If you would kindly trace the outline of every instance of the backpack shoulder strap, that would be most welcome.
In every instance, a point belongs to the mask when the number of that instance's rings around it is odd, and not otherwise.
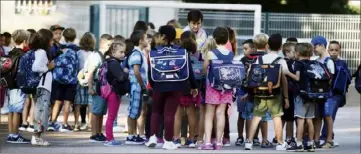
[[[103,55],[100,51],[96,51],[99,55],[101,58],[102,62],[106,61],[105,60],[105,57]]]
[[[282,57],[277,57],[271,64],[273,65],[277,63],[277,61],[278,63],[280,59],[281,61]]]
[[[259,56],[257,57],[258,61],[258,64],[263,64],[263,56]]]

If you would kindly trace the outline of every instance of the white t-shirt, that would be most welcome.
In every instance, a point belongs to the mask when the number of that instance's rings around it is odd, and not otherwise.
[[[222,53],[220,54],[226,55],[230,55],[228,54],[232,51],[230,51],[223,45],[217,45],[217,49]],[[217,57],[213,52],[209,51],[208,53],[207,51],[207,60],[215,60],[219,59]]]
[[[80,50],[76,53],[78,54],[79,62],[79,70],[83,69],[85,65],[85,63],[87,59],[93,52],[91,51]]]
[[[5,55],[8,55],[9,53],[13,48],[14,47],[8,46],[3,46]]]
[[[35,54],[35,58],[34,62],[32,66],[32,71],[40,73],[40,75],[43,75],[43,73],[48,72],[46,74],[46,75],[42,77],[39,84],[37,88],[43,88],[51,92],[52,86],[52,75],[51,71],[47,72],[49,68],[47,67],[48,61],[47,55],[45,50],[39,49],[37,50],[36,50],[34,54]],[[45,80],[45,82],[43,81]],[[44,85],[43,83],[44,82]]]
[[[263,56],[259,58],[262,58],[263,62],[263,64],[270,64],[279,57],[280,57],[278,53],[276,52],[271,51],[269,52]],[[289,72],[288,66],[285,60],[284,59],[280,59],[277,63],[278,64],[280,64],[282,69],[282,73],[284,74],[288,72]],[[256,64],[258,64],[258,58],[255,63]]]

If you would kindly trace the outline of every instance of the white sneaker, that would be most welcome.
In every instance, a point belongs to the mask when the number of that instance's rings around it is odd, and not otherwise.
[[[156,135],[154,135],[150,137],[148,142],[144,144],[148,147],[152,147],[153,148],[157,146],[157,139]],[[164,145],[163,146],[164,148]]]
[[[333,139],[334,147],[336,147],[340,146],[339,143],[334,140]]]
[[[26,131],[29,132],[34,132],[35,130],[34,131],[34,126],[30,125],[31,126],[27,127]]]
[[[249,142],[246,142],[244,146],[244,150],[252,150],[253,144],[254,143],[252,143],[248,141]]]
[[[173,141],[165,141],[164,146],[163,144],[163,149],[170,150],[174,150],[178,148],[176,144],[175,145]]]
[[[320,140],[320,145],[324,145],[325,141],[326,140]]]
[[[88,125],[84,123],[83,122],[80,126],[80,130],[82,131],[86,131],[88,129]]]
[[[280,143],[277,144],[276,149],[278,151],[283,151],[287,150],[288,145],[285,141],[283,144],[278,144]]]
[[[46,141],[41,138],[38,138],[34,136],[32,136],[31,143],[32,145],[37,146],[49,146],[50,144],[50,143]]]

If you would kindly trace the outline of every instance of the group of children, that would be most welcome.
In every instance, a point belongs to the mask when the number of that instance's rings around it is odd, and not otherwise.
[[[191,10],[188,14],[188,26],[183,29],[173,20],[162,26],[155,33],[154,25],[139,21],[135,24],[133,32],[127,40],[120,35],[114,36],[103,34],[99,40],[99,50],[95,49],[96,39],[92,33],[88,32],[83,35],[77,46],[74,42],[77,36],[73,28],[64,28],[58,25],[35,32],[31,30],[16,30],[11,37],[16,46],[8,52],[3,51],[2,60],[2,71],[10,78],[2,78],[1,89],[6,95],[6,103],[9,110],[9,135],[6,142],[13,143],[30,143],[34,145],[47,146],[51,144],[42,138],[43,132],[57,130],[64,132],[91,130],[90,141],[95,142],[104,142],[104,146],[114,146],[123,144],[114,138],[113,131],[122,97],[128,94],[129,100],[127,124],[128,129],[125,144],[145,145],[149,147],[160,145],[165,149],[176,149],[183,146],[205,150],[219,150],[226,146],[230,146],[229,117],[233,102],[237,103],[238,113],[238,137],[235,144],[251,151],[254,145],[264,148],[271,148],[275,145],[277,150],[302,151],[313,151],[317,148],[332,148],[337,145],[334,140],[333,125],[338,108],[346,104],[345,92],[332,92],[332,96],[323,98],[323,102],[316,102],[312,99],[307,99],[302,92],[307,84],[311,90],[314,85],[304,81],[308,76],[309,67],[324,66],[328,68],[317,68],[335,78],[344,69],[347,75],[344,86],[348,87],[351,81],[351,76],[345,62],[340,58],[341,44],[336,41],[327,42],[326,38],[319,36],[314,37],[310,43],[298,43],[296,38],[289,38],[284,45],[280,34],[258,34],[243,43],[243,58],[237,51],[236,32],[228,27],[217,27],[210,38],[202,27],[204,15],[198,10]],[[251,75],[255,68],[265,64],[280,67],[277,84],[273,90],[268,89],[272,96],[262,97],[248,84],[257,77]],[[227,89],[223,83],[214,82],[219,79],[213,70],[218,61],[241,61],[242,67],[237,66],[245,77],[235,79],[243,85]],[[270,142],[268,138],[268,120],[273,120],[275,129],[275,138]],[[30,141],[19,134],[19,130],[26,130],[35,132]],[[68,122],[69,113],[73,107],[75,123],[72,128]],[[59,127],[56,122],[62,108],[63,110],[63,124]],[[105,136],[102,132],[103,118],[106,113]],[[8,70],[4,69],[6,60],[12,62]],[[337,85],[335,80],[330,77],[327,82]],[[88,126],[85,121],[86,109],[88,110]],[[283,138],[283,129],[286,124],[286,139]],[[259,129],[263,137],[261,143],[258,137]],[[294,123],[296,123],[296,139],[294,135]],[[185,143],[181,143],[181,137],[186,137]],[[322,129],[322,118],[325,122]],[[246,136],[242,136],[245,128]],[[61,43],[62,35],[65,41]],[[316,61],[324,65],[317,65]]]

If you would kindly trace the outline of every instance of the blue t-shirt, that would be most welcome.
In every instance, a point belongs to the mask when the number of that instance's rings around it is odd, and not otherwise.
[[[135,47],[133,50],[132,54],[127,58],[129,58],[128,61],[129,71],[130,83],[134,84],[138,83],[138,81],[134,73],[134,69],[133,66],[136,65],[141,65],[140,71],[142,79],[143,79],[144,85],[147,85],[147,77],[148,65],[146,61],[146,58],[143,52],[141,52],[139,48]],[[133,51],[136,50],[138,51]]]

